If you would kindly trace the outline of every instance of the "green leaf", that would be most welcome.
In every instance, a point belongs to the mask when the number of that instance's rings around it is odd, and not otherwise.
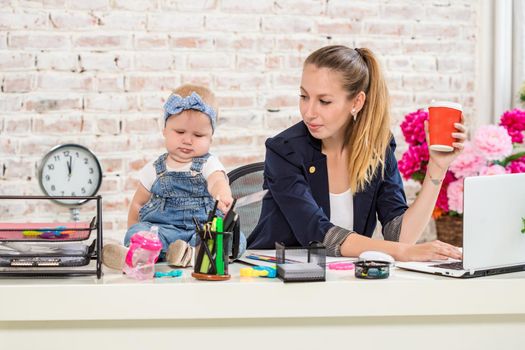
[[[522,220],[523,227],[521,231],[521,233],[524,233],[525,235],[525,217],[523,217]]]
[[[425,174],[419,171],[416,172],[411,175],[412,179],[421,183],[422,183],[425,177]]]
[[[519,152],[511,155],[507,157],[503,160],[499,162],[501,166],[506,167],[510,162],[521,158],[525,156],[525,151],[521,152]]]

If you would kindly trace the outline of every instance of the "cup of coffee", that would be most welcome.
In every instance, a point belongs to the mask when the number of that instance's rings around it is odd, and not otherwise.
[[[453,123],[461,123],[462,107],[459,103],[444,101],[432,102],[428,109],[429,111],[429,148],[432,150],[446,152],[451,152],[455,149],[451,144],[456,141],[452,136],[452,132],[457,132],[457,130]]]

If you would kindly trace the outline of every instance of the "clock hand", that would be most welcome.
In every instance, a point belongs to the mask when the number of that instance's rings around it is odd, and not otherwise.
[[[68,177],[72,176],[71,175],[72,167],[72,158],[70,155],[69,159],[70,158],[68,162],[67,160],[68,173]]]

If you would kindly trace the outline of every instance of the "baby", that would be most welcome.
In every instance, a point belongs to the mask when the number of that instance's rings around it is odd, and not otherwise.
[[[158,226],[159,237],[163,245],[161,259],[166,259],[170,265],[185,266],[189,263],[188,259],[181,260],[187,246],[195,247],[197,235],[193,218],[197,219],[201,225],[207,220],[208,213],[213,207],[216,199],[218,203],[218,209],[224,213],[228,211],[233,201],[231,191],[224,167],[218,159],[209,153],[212,137],[216,127],[217,111],[214,94],[206,87],[194,85],[183,85],[175,90],[164,105],[164,124],[163,134],[167,152],[145,165],[139,174],[139,184],[131,203],[128,216],[128,230],[124,239],[124,245],[129,246],[131,236],[140,231],[149,231],[152,226]],[[105,244],[102,256],[104,265],[121,270],[123,267],[127,248],[113,244]],[[245,251],[246,239],[241,233],[239,255]]]

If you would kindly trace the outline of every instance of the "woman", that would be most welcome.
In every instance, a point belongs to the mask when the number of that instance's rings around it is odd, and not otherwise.
[[[328,46],[313,52],[304,63],[300,92],[300,110],[303,121],[266,141],[265,180],[264,187],[269,190],[264,199],[259,223],[248,240],[249,247],[254,249],[273,248],[276,241],[290,245],[306,245],[311,241],[321,241],[326,245],[328,256],[357,256],[364,251],[371,250],[383,251],[399,261],[461,258],[461,252],[455,247],[440,241],[415,244],[429,220],[448,166],[463,148],[466,130],[462,124],[456,124],[454,152],[444,153],[431,151],[426,177],[416,200],[408,208],[394,153],[395,142],[390,132],[389,98],[387,87],[377,60],[369,49],[353,49],[343,46]],[[371,239],[378,218],[381,223],[385,240]]]

